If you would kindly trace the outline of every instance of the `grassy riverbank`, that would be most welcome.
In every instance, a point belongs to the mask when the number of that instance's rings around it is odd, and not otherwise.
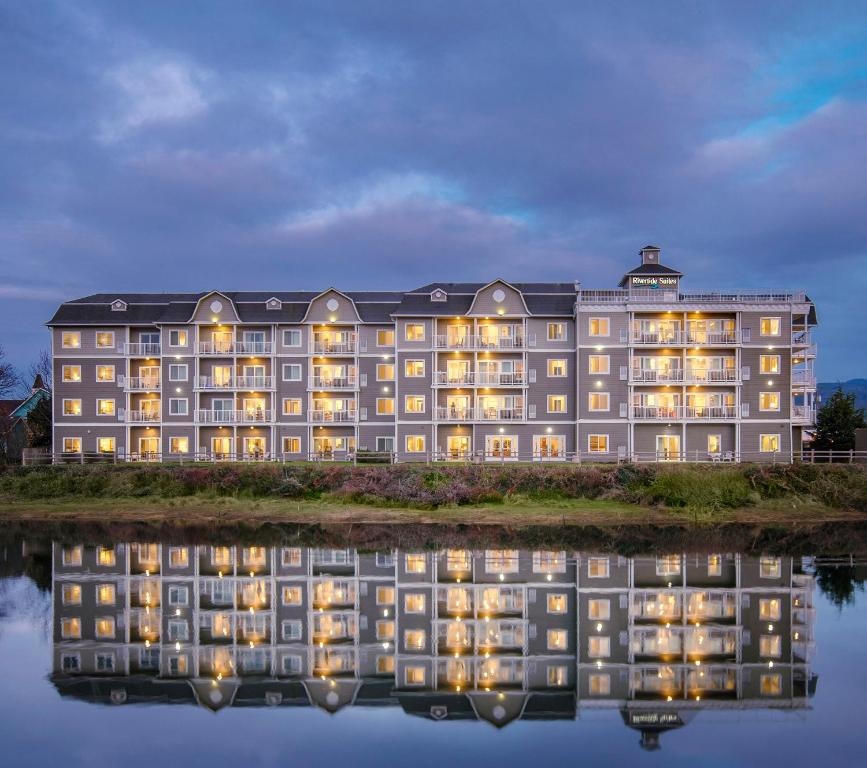
[[[867,469],[856,465],[547,465],[475,465],[354,467],[334,464],[239,464],[231,465],[99,465],[10,468],[0,472],[0,520],[90,520],[200,522],[205,524],[223,522],[430,523],[532,525],[556,524],[777,523],[867,519]]]

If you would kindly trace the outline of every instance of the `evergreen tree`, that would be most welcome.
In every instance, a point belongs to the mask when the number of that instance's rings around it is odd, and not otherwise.
[[[855,446],[855,430],[865,426],[864,409],[858,409],[855,405],[855,395],[843,393],[842,388],[838,388],[818,411],[816,423],[816,435],[812,446],[816,450],[823,450],[846,451],[853,450]]]
[[[44,398],[30,412],[25,420],[26,442],[27,447],[36,448],[50,448],[52,441],[52,407],[50,398]]]

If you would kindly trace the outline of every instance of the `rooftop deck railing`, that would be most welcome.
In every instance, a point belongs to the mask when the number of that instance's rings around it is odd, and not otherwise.
[[[729,304],[746,303],[750,304],[773,303],[803,303],[807,301],[805,291],[742,291],[722,292],[716,291],[683,293],[673,289],[661,289],[604,290],[584,289],[578,290],[578,301],[588,303],[668,303],[675,301],[686,303],[722,303]]]

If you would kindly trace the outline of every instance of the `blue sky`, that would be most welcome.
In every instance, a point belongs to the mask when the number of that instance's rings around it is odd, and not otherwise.
[[[400,2],[117,2],[0,0],[0,322],[0,343],[22,368],[48,340],[43,324],[61,300],[100,291],[241,289],[408,288],[436,279],[578,279],[590,287],[612,287],[648,241],[663,246],[663,261],[684,270],[690,288],[806,288],[817,303],[821,323],[819,376],[827,381],[867,375],[863,327],[867,318],[867,6],[863,3],[758,3]]]

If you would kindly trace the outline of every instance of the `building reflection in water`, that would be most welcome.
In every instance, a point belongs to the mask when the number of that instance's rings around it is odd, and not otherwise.
[[[480,719],[501,727],[515,720],[574,718],[584,708],[618,708],[626,725],[640,731],[643,747],[656,748],[660,732],[686,724],[700,709],[805,708],[816,685],[808,664],[812,645],[814,577],[801,559],[717,554],[628,557],[589,552],[493,550],[394,551],[367,555],[347,549],[130,543],[112,547],[53,544],[54,683],[62,695],[113,704],[187,702],[215,710],[243,706],[318,706],[331,713],[347,706],[394,705],[413,715],[439,720]]]

